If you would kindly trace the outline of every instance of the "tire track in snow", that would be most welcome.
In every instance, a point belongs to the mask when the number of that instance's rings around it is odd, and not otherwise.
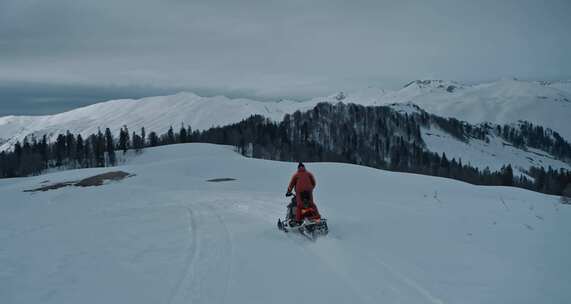
[[[220,225],[223,229],[225,249],[227,249],[223,251],[230,254],[223,260],[227,261],[223,283],[224,287],[223,297],[221,303],[225,303],[228,291],[229,281],[230,276],[231,278],[232,270],[232,265],[231,260],[233,253],[234,247],[232,243],[232,239],[228,228],[225,222],[220,214],[216,212],[213,206],[209,205],[209,207],[213,212],[215,214],[218,221]]]
[[[196,256],[197,249],[196,242],[197,242],[196,223],[193,212],[189,207],[185,207],[188,217],[189,225],[188,227],[190,231],[191,240],[189,243],[189,247],[187,250],[187,254],[185,259],[185,263],[184,270],[182,276],[178,280],[173,291],[171,293],[169,297],[168,304],[172,304],[176,296],[180,294],[181,287],[187,276],[191,274],[192,266],[194,260]]]
[[[445,302],[438,298],[434,296],[426,289],[417,283],[417,282],[410,278],[395,270],[387,264],[375,256],[371,255],[372,261],[386,270],[392,275],[404,284],[408,286],[414,290],[424,298],[433,304],[445,304]]]
[[[356,302],[363,303],[378,303],[378,296],[382,296],[389,290],[394,294],[396,302],[405,301],[404,303],[416,303],[419,299],[422,303],[441,304],[445,304],[445,302],[431,294],[428,290],[409,277],[396,270],[373,254],[364,254],[353,251],[345,251],[341,244],[324,239],[324,245],[319,247],[319,240],[315,243],[308,246],[303,245],[308,243],[304,240],[296,242],[303,250],[312,255],[322,264],[326,265],[329,269],[331,273],[344,282],[345,286],[349,288],[352,293],[356,295]],[[384,281],[383,290],[373,284],[360,284],[359,281],[365,279],[368,273],[375,273],[375,277]],[[365,277],[353,277],[350,273],[356,269],[360,269],[355,273]],[[367,263],[353,264],[352,260],[367,261]],[[382,272],[388,275],[379,277]],[[362,268],[364,265],[369,265],[366,269]],[[375,265],[380,266],[379,268],[371,267]]]
[[[168,304],[181,303],[225,303],[231,270],[231,260],[233,253],[233,247],[229,231],[222,217],[213,205],[218,201],[199,201],[185,206],[189,212],[192,243],[189,254],[185,260],[185,269],[169,298]]]
[[[298,245],[299,248],[309,256],[311,256],[332,275],[339,279],[341,285],[350,290],[354,303],[369,303],[374,304],[378,303],[378,299],[374,298],[370,293],[364,292],[363,288],[357,283],[355,283],[355,279],[346,273],[337,269],[336,265],[324,257],[314,250],[316,243],[311,243],[304,237],[300,235],[297,235],[297,232],[289,232],[287,235],[288,238]],[[319,242],[318,238],[317,242]]]

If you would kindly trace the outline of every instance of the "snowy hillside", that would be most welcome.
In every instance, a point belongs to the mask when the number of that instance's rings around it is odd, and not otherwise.
[[[309,109],[321,102],[340,102],[367,105],[384,105],[396,103],[415,103],[428,112],[445,117],[453,117],[473,123],[489,122],[503,124],[525,120],[558,131],[566,140],[571,140],[571,128],[568,121],[571,116],[571,94],[563,82],[549,84],[512,80],[503,80],[491,83],[469,86],[450,81],[427,80],[413,81],[398,91],[388,91],[376,88],[369,88],[355,92],[341,93],[300,102],[290,101],[264,102],[247,99],[230,99],[222,96],[212,97],[201,97],[191,93],[180,93],[175,95],[145,98],[138,100],[116,100],[101,103],[54,115],[42,116],[14,116],[0,117],[0,145],[0,150],[8,149],[26,136],[34,134],[39,137],[47,133],[52,138],[69,130],[73,133],[80,133],[85,136],[96,132],[98,127],[104,128],[108,127],[115,133],[125,124],[132,130],[138,130],[143,126],[148,130],[163,133],[172,125],[178,128],[181,123],[189,124],[195,129],[205,129],[215,126],[237,122],[254,114],[260,114],[279,121],[285,113]]]
[[[5,150],[25,137],[34,134],[37,138],[47,134],[53,141],[58,134],[63,134],[68,130],[74,133],[81,133],[84,137],[97,132],[98,128],[109,128],[116,133],[125,125],[135,131],[144,126],[147,130],[163,133],[171,126],[178,128],[182,123],[189,124],[195,129],[207,129],[211,127],[236,122],[255,114],[260,114],[273,119],[281,119],[284,114],[306,106],[293,101],[269,102],[263,102],[246,99],[230,99],[222,96],[212,97],[203,97],[190,93],[180,93],[175,95],[143,98],[139,100],[116,100],[100,103],[55,115],[41,116],[14,116],[0,117],[0,139],[7,141],[4,145],[0,146],[0,150]]]
[[[286,235],[276,229],[275,222],[284,214],[286,201],[283,195],[295,164],[243,158],[227,147],[202,144],[185,144],[149,149],[118,169],[137,175],[121,181],[88,188],[71,187],[43,192],[26,193],[21,191],[51,183],[75,180],[110,170],[86,169],[54,173],[36,177],[0,180],[0,303],[373,303],[553,303],[571,303],[571,268],[569,234],[571,230],[571,207],[557,204],[557,198],[515,188],[473,186],[452,180],[409,174],[388,172],[352,165],[328,163],[307,165],[317,178],[316,200],[321,211],[330,221],[330,235],[313,243],[295,234]],[[237,180],[212,184],[206,179],[226,177]]]
[[[401,90],[389,91],[371,88],[357,92],[344,93],[343,102],[367,105],[387,105],[395,103],[412,103],[417,105],[428,112],[445,117],[452,117],[475,124],[486,122],[498,124],[512,124],[522,120],[553,129],[569,141],[571,137],[571,125],[568,120],[571,115],[571,82],[536,82],[505,79],[499,81],[474,85],[467,85],[451,81],[435,80],[416,80],[405,85]],[[336,101],[337,94],[332,96],[313,99],[312,101]]]
[[[279,122],[285,114],[300,110],[304,111],[311,109],[320,102],[371,105],[387,105],[401,113],[415,113],[421,111],[416,105],[429,112],[445,117],[452,117],[474,123],[486,121],[516,125],[520,118],[558,131],[567,140],[571,139],[571,128],[567,119],[571,116],[571,94],[563,90],[567,82],[532,82],[509,80],[471,86],[449,81],[433,80],[409,82],[402,90],[388,91],[372,87],[357,92],[339,93],[302,102],[290,101],[264,102],[247,99],[231,99],[222,96],[212,97],[203,97],[190,93],[181,93],[169,96],[143,98],[139,100],[117,100],[100,103],[55,115],[43,116],[16,116],[0,117],[0,151],[12,148],[17,141],[21,141],[27,136],[34,135],[37,139],[47,133],[50,141],[55,141],[55,137],[68,131],[85,137],[97,132],[98,128],[108,128],[117,133],[122,126],[127,125],[131,131],[139,132],[141,127],[145,127],[148,134],[151,130],[162,134],[172,125],[176,130],[183,124],[190,125],[195,129],[207,129],[213,126],[221,126],[236,122],[255,114],[259,114]],[[477,140],[461,141],[437,128],[423,130],[422,137],[428,150],[468,163],[481,169],[488,167],[494,171],[509,163],[520,173],[534,166],[571,169],[570,165],[545,152],[531,149],[519,149],[492,134],[490,143]]]
[[[448,157],[462,160],[466,163],[481,169],[488,167],[491,171],[498,171],[509,162],[515,170],[516,175],[523,175],[531,167],[538,167],[571,170],[571,164],[566,163],[558,159],[546,152],[537,149],[529,148],[525,150],[519,149],[496,135],[489,135],[489,142],[472,138],[467,142],[458,140],[438,127],[433,127],[429,129],[422,128],[422,137],[426,144],[429,151],[435,152],[440,154],[445,153]]]
[[[384,104],[396,102],[410,102],[418,105],[425,110],[431,113],[446,117],[452,117],[472,123],[490,122],[498,124],[508,124],[515,123],[520,120],[525,120],[535,124],[550,128],[558,132],[569,141],[571,137],[571,125],[568,120],[571,115],[571,94],[556,87],[545,86],[534,82],[511,80],[502,80],[495,82],[471,86],[461,85],[452,82],[434,81],[421,81],[413,82],[401,90],[388,93],[380,97],[376,104]]]
[[[564,80],[562,81],[545,81],[539,82],[539,84],[553,88],[560,89],[558,90],[564,91],[568,93],[571,93],[571,80]]]

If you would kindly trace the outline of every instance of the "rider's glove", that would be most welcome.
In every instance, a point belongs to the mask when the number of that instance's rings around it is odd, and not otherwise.
[[[287,192],[286,192],[285,196],[288,197],[294,195],[289,191]]]

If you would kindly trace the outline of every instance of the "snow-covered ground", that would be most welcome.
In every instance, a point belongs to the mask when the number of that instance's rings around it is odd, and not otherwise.
[[[563,80],[561,81],[545,81],[539,82],[539,84],[553,88],[560,89],[558,90],[564,91],[568,93],[571,93],[571,80]]]
[[[44,192],[26,193],[21,191],[39,186],[44,181],[56,182],[78,179],[114,169],[86,169],[54,173],[36,177],[0,180],[0,303],[373,303],[571,303],[571,258],[571,206],[559,205],[555,197],[514,188],[474,186],[453,180],[377,170],[353,165],[325,163],[307,165],[317,178],[316,200],[323,215],[329,219],[330,234],[314,243],[294,234],[286,235],[276,229],[276,220],[285,213],[285,188],[296,164],[244,158],[227,147],[203,144],[185,144],[148,149],[119,168],[137,176],[96,187],[82,188],[72,187]],[[205,180],[223,177],[237,178],[231,182],[212,183]]]

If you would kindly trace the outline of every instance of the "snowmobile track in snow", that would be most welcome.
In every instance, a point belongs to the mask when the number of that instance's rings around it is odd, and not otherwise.
[[[376,256],[371,256],[371,260],[376,264],[380,266],[385,269],[388,274],[396,278],[395,282],[399,282],[411,289],[425,299],[431,303],[436,304],[444,304],[444,302],[434,296],[425,288],[421,286],[414,280],[395,270],[386,263],[380,259]]]
[[[189,215],[191,244],[189,246],[183,273],[170,296],[168,303],[225,303],[228,286],[228,280],[231,270],[231,264],[233,247],[229,231],[223,219],[213,205],[217,201],[196,202],[185,206]],[[205,299],[203,295],[209,296]],[[211,295],[216,295],[215,299]]]
[[[197,238],[196,234],[195,219],[192,211],[189,207],[185,207],[186,211],[188,215],[190,238],[189,245],[187,251],[188,252],[185,260],[185,264],[184,271],[182,275],[178,280],[176,285],[173,291],[171,292],[168,303],[170,304],[173,303],[175,297],[179,294],[181,286],[183,282],[191,270],[191,267],[196,255],[196,242]]]

